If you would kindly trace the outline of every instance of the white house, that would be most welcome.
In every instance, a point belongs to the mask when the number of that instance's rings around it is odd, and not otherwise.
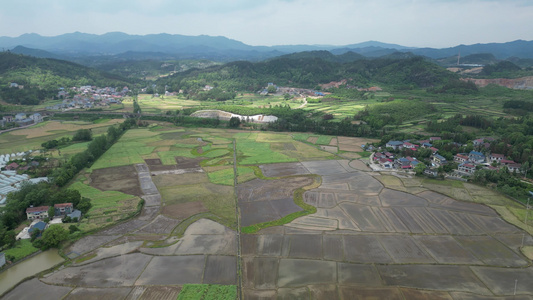
[[[34,123],[39,123],[43,121],[43,119],[42,115],[38,113],[35,113],[31,115],[30,114],[29,118],[32,119]]]
[[[491,163],[495,162],[499,163],[500,162],[504,159],[505,159],[505,156],[502,154],[497,154],[493,153],[489,155],[489,160]]]

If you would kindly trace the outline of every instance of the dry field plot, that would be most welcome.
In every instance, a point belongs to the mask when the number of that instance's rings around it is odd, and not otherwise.
[[[10,133],[13,135],[24,136],[28,139],[52,135],[59,133],[73,133],[80,129],[91,129],[102,127],[108,127],[113,125],[122,123],[125,120],[121,119],[114,119],[106,122],[96,124],[83,122],[79,123],[64,122],[58,121],[50,121],[46,122],[43,126],[35,126],[28,128],[17,130]]]
[[[117,167],[93,170],[90,176],[91,180],[91,186],[104,191],[119,191],[127,194],[139,196],[142,194],[139,184],[137,173],[134,167],[130,165],[130,166]]]

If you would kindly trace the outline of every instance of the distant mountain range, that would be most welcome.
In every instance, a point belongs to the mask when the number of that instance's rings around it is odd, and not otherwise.
[[[336,55],[352,52],[368,57],[379,57],[399,52],[407,52],[435,59],[440,59],[459,55],[463,57],[474,54],[487,53],[491,54],[497,59],[505,59],[512,58],[516,59],[533,58],[533,41],[518,40],[513,42],[464,45],[441,49],[431,48],[414,48],[372,41],[342,46],[322,45],[301,45],[253,46],[221,36],[216,37],[203,35],[197,36],[192,36],[164,34],[132,35],[119,32],[113,32],[99,35],[76,32],[52,37],[47,37],[36,34],[25,34],[18,37],[0,37],[0,49],[7,50],[17,53],[39,57],[64,59],[87,64],[87,57],[112,57],[117,60],[131,60],[154,59],[164,60],[173,59],[206,59],[223,62],[242,60],[258,61],[283,55],[305,51],[315,51],[326,50]]]

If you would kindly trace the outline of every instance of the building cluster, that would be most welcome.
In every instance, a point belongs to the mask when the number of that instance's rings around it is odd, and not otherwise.
[[[14,116],[10,115],[6,115],[1,118],[3,119],[0,119],[0,127],[5,127],[9,125],[11,123],[17,124],[19,126],[26,126],[39,123],[43,121],[43,116],[39,113],[29,114],[23,113],[19,113]]]
[[[491,143],[495,140],[491,138],[480,138],[471,142],[478,151],[473,150],[468,153],[459,153],[453,156],[453,162],[457,163],[457,168],[453,171],[460,176],[469,176],[475,173],[479,169],[497,170],[501,168],[507,168],[511,173],[521,172],[522,165],[513,161],[506,159],[505,155],[496,153],[485,154],[479,151],[488,152]],[[398,151],[408,149],[415,152],[422,148],[431,149],[431,155],[429,159],[431,164],[424,172],[427,175],[434,176],[438,175],[436,169],[449,163],[447,159],[438,153],[439,149],[434,147],[432,143],[442,139],[439,137],[431,137],[427,140],[422,140],[414,142],[409,140],[403,141],[396,141],[392,140],[386,143],[386,148]],[[407,170],[414,169],[420,162],[415,158],[410,156],[402,157],[388,151],[383,151],[379,152],[374,152],[372,157],[374,163],[378,165],[383,169],[388,169]],[[463,145],[453,142],[458,148]]]
[[[62,103],[46,107],[47,110],[57,110],[80,109],[89,109],[108,106],[112,104],[120,104],[129,91],[128,87],[123,87],[122,90],[110,87],[101,88],[94,86],[82,86],[80,87],[73,87],[68,90],[61,88],[57,95],[58,99],[63,99]]]
[[[278,86],[273,83],[269,83],[268,82],[267,87],[257,92],[261,95],[268,95],[269,93],[269,87],[274,87],[276,90],[275,94],[280,95],[288,94],[294,97],[321,97],[332,93],[326,93],[315,90],[309,89],[289,87],[282,87]]]
[[[74,209],[73,203],[62,203],[54,205],[54,215],[50,216],[49,214],[50,210],[49,206],[30,207],[26,209],[26,213],[28,220],[32,220],[30,226],[24,228],[16,237],[17,240],[22,239],[29,239],[32,235],[35,230],[39,230],[39,235],[48,228],[49,225],[53,224],[62,223],[62,219],[68,217],[72,219],[76,218],[78,221],[81,217],[81,211]],[[49,219],[48,225],[45,221],[45,219]]]

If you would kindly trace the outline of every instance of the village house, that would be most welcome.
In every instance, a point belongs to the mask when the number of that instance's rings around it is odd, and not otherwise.
[[[511,164],[507,165],[507,170],[508,168],[509,172],[513,173],[517,172],[515,173],[521,173],[521,164],[515,163],[516,164]]]
[[[503,159],[499,161],[500,164],[505,166],[515,164],[517,163],[512,160]]]
[[[38,237],[40,237],[41,236],[43,232],[48,226],[45,222],[39,221],[31,226],[28,231],[29,236],[31,237],[33,233],[33,232],[37,231],[39,232],[37,236]]]
[[[397,150],[403,148],[403,146],[404,142],[400,141],[390,141],[386,143],[386,147],[389,148],[394,148],[392,149]]]
[[[14,162],[10,164],[5,167],[6,170],[15,170],[20,166],[16,163]]]
[[[437,177],[438,175],[438,171],[434,169],[430,169],[428,168],[424,170],[423,174],[430,177]]]
[[[469,158],[466,154],[462,153],[458,154],[457,153],[454,157],[454,161],[460,163],[460,164],[465,162],[469,160]]]
[[[490,154],[488,160],[492,163],[497,162],[495,163],[499,163],[506,157],[502,154],[498,154],[492,153],[494,154]]]
[[[19,113],[15,115],[15,121],[20,121],[26,119],[26,114],[24,113]]]
[[[40,219],[44,219],[49,217],[48,214],[49,206],[41,206],[37,207],[30,207],[26,209],[27,218],[30,220]]]
[[[442,156],[438,154],[433,154],[431,158],[432,158],[432,162],[436,165],[443,165],[447,163],[447,159]]]
[[[55,216],[59,216],[63,217],[67,215],[72,213],[74,209],[72,203],[62,203],[60,204],[55,204],[54,207],[55,212]]]
[[[473,143],[474,147],[477,147],[482,145],[483,143],[484,145],[484,139],[482,138],[474,140],[473,139]]]
[[[403,157],[395,160],[394,162],[394,166],[399,169],[411,169],[415,167],[419,162],[414,158],[409,156],[407,157]]]
[[[38,113],[35,113],[28,117],[36,124],[39,123],[43,121],[43,119],[42,115]]]
[[[393,168],[393,163],[391,159],[384,158],[380,158],[382,159],[379,159],[379,163],[382,168],[388,169]]]
[[[13,122],[14,119],[13,116],[3,116],[3,118],[2,118],[6,123],[10,123]]]
[[[441,137],[430,137],[429,141],[431,142],[434,141],[441,140]]]
[[[480,152],[475,151],[471,151],[468,156],[469,157],[469,161],[476,164],[484,163],[486,158],[485,159],[485,155]]]
[[[404,142],[403,145],[404,148],[414,150],[412,151],[416,151],[418,146],[409,142]]]
[[[473,165],[469,163],[463,163],[458,166],[458,171],[462,173],[470,174],[474,174],[476,169],[475,165]]]

